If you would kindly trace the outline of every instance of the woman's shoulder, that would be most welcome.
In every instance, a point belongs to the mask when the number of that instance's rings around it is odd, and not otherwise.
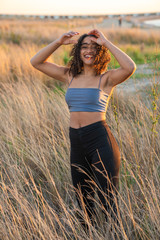
[[[101,72],[102,82],[101,80],[102,84],[102,85],[104,88],[109,85],[108,84],[110,74],[110,70],[108,70],[106,71],[102,73]]]
[[[71,73],[68,69],[67,74],[67,85],[68,83],[68,86],[73,78],[73,76],[72,71]]]
[[[107,81],[108,78],[110,73],[110,70],[108,70],[106,71],[102,73],[101,72],[101,77],[102,75],[104,79],[105,77]]]

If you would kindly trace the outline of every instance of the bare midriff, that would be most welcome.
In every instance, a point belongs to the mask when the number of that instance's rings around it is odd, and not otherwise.
[[[98,121],[105,120],[106,120],[106,113],[104,112],[70,112],[70,127],[74,128],[78,128],[83,127]],[[93,76],[90,80],[87,76],[87,82],[88,82],[87,86],[83,75],[83,78],[79,78],[79,80],[75,78],[73,83],[71,87],[73,88],[82,87],[87,88],[91,87],[95,88],[99,86],[98,85],[99,77],[95,77],[93,80]],[[109,86],[104,87],[106,80],[107,82],[107,76],[105,80],[105,78],[102,78],[101,85],[100,89],[101,89],[109,95],[109,99],[113,89],[113,88]],[[76,82],[81,82],[81,86],[75,85]],[[70,78],[69,83],[71,80]]]
[[[83,127],[98,121],[105,120],[106,118],[106,113],[102,112],[70,112],[70,127],[74,128],[78,128]]]

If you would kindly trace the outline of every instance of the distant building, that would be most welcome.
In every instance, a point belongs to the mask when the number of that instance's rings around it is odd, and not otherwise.
[[[144,13],[144,16],[149,16],[151,14],[149,13]]]
[[[118,14],[98,15],[65,15],[64,16],[60,15],[25,15],[7,14],[0,14],[0,18],[10,19],[13,18],[24,19],[22,18],[34,19],[32,18],[39,19],[56,19],[54,20],[61,19],[68,19],[83,18],[81,19],[94,18],[102,17],[109,18],[119,18],[121,17],[122,19],[130,16],[131,17],[149,16],[160,16],[160,12],[157,12],[153,13],[142,13],[124,14]]]
[[[54,16],[54,19],[59,19],[61,17],[57,16]]]

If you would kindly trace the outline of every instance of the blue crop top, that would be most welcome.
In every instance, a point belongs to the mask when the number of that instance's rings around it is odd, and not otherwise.
[[[98,88],[68,88],[65,95],[65,100],[68,105],[69,111],[72,112],[78,111],[89,112],[106,112],[108,103],[108,99],[109,95],[102,90],[100,88],[100,84],[103,73],[100,77],[99,84]],[[73,77],[69,85],[69,87],[71,83],[73,79]]]

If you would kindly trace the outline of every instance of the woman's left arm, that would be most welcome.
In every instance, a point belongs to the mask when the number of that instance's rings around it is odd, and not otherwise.
[[[106,40],[104,44],[104,46],[108,48],[109,50],[114,56],[120,65],[120,68],[114,69],[109,70],[108,80],[108,84],[113,87],[116,85],[121,83],[126,80],[134,73],[136,69],[136,65],[132,59],[125,53],[113,44],[108,40]]]
[[[113,44],[99,31],[95,29],[91,31],[87,34],[93,34],[97,36],[97,39],[93,37],[92,40],[98,43],[99,44],[104,46],[109,49],[109,50],[113,55],[116,59],[120,65],[120,67],[121,68],[108,70],[108,84],[113,87],[116,85],[121,83],[126,80],[134,73],[136,69],[136,65],[132,59],[125,53]]]

